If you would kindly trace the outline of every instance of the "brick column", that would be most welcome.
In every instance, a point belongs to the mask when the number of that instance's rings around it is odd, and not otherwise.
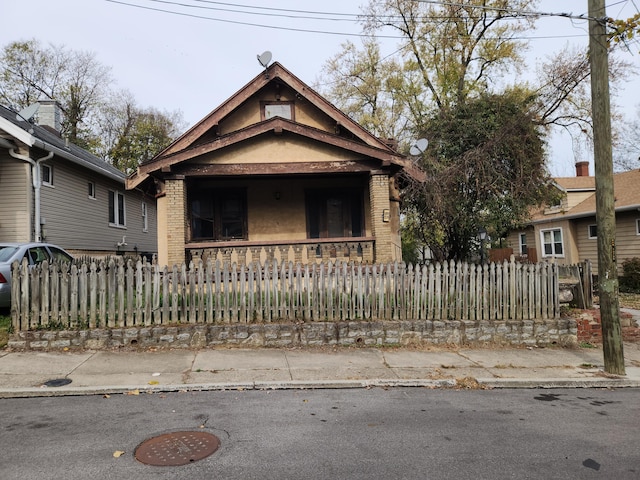
[[[391,229],[392,224],[391,219],[392,212],[390,200],[389,181],[388,174],[372,173],[369,180],[369,188],[371,215],[371,227],[374,238],[375,236],[374,259],[375,263],[385,263],[397,260],[396,248],[393,240],[396,235]]]
[[[185,262],[185,249],[187,226],[187,210],[186,191],[184,177],[176,177],[165,181],[165,194],[166,192],[165,205],[166,230],[163,234],[166,236],[167,248],[167,265],[171,267],[175,264],[179,265]]]

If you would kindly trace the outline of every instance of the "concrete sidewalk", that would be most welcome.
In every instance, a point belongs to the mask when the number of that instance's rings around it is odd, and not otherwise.
[[[0,352],[0,398],[16,397],[195,390],[246,389],[345,388],[380,386],[402,386],[445,387],[468,386],[484,388],[640,387],[640,343],[627,343],[625,347],[626,376],[614,377],[603,373],[603,353],[601,348],[585,349],[540,348],[426,349],[327,348],[323,349],[211,349],[189,350],[49,352]]]

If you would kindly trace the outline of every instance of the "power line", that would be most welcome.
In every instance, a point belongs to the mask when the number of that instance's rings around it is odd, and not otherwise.
[[[110,3],[119,4],[125,6],[180,16],[224,23],[287,31],[362,38],[403,39],[404,37],[400,35],[369,34],[333,31],[306,28],[286,27],[281,26],[212,17],[153,7],[135,4],[122,0],[104,0]],[[166,0],[147,0],[154,2],[194,8],[199,8],[209,10],[228,11],[234,13],[239,13],[266,16],[279,16],[290,17],[286,15],[257,13],[215,8],[216,7],[202,7]],[[215,2],[204,0],[193,0],[199,2],[221,4],[235,6],[245,8],[258,8],[266,10],[285,11],[291,12],[321,14],[322,15],[333,15],[333,13],[323,12],[314,12],[298,10],[284,9],[279,9],[268,7],[258,7],[236,4],[231,4],[224,2]],[[525,40],[542,39],[565,38],[577,38],[583,35],[555,35],[553,36],[540,36],[510,37],[509,40]],[[322,20],[336,20],[328,18],[300,17],[292,17],[295,18],[302,18]],[[427,21],[436,21],[453,17],[444,17],[436,18],[432,17]],[[450,4],[447,2],[425,2],[427,3]],[[584,19],[584,17],[573,17]]]

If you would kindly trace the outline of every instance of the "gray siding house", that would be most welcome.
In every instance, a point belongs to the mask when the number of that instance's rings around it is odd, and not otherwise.
[[[0,106],[0,190],[2,197],[0,204],[0,241],[9,242],[45,241],[59,245],[75,255],[88,254],[98,256],[113,254],[149,254],[157,252],[157,219],[155,198],[139,190],[125,190],[126,175],[106,162],[83,149],[66,141],[60,135],[60,112],[56,102],[40,102],[37,121],[23,118],[7,108]]]

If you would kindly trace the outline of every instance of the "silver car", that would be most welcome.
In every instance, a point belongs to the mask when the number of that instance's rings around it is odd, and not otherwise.
[[[30,265],[35,265],[45,261],[61,261],[72,262],[72,256],[60,247],[51,244],[43,243],[4,243],[0,242],[0,308],[6,308],[10,307],[11,301],[11,282],[12,280],[11,267],[14,261],[22,262],[23,257],[27,259]]]

